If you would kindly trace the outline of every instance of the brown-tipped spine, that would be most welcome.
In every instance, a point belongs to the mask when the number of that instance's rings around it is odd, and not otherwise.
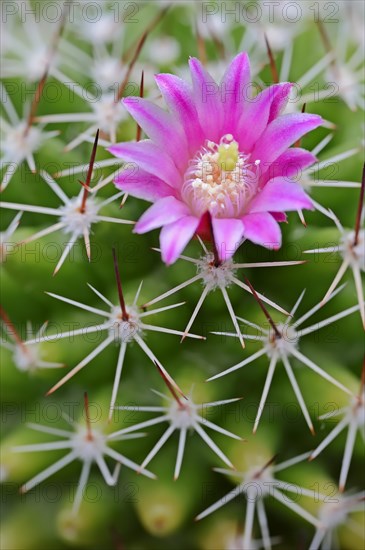
[[[93,440],[93,436],[91,426],[90,414],[89,407],[89,401],[87,392],[84,392],[84,407],[86,420],[87,432],[87,438],[89,441]]]
[[[72,4],[73,0],[71,2],[65,3],[64,9],[62,15],[60,24],[53,38],[49,51],[47,63],[44,72],[39,81],[31,104],[29,113],[27,119],[27,123],[24,131],[24,135],[27,135],[34,121],[39,103],[42,96],[43,90],[45,85],[48,78],[49,73],[51,64],[58,47],[59,41],[63,33],[66,23],[67,15],[70,9],[70,5]]]
[[[155,27],[163,18],[169,9],[169,5],[167,7],[160,11],[154,20],[147,27],[138,41],[135,49],[131,59],[128,65],[127,71],[125,76],[118,88],[116,96],[116,101],[120,101],[122,97],[130,76],[135,64],[137,61],[142,49],[145,42],[148,36]]]
[[[354,246],[358,245],[359,235],[361,225],[362,213],[364,205],[365,180],[365,164],[364,162],[363,168],[361,186],[359,199],[357,213],[356,217],[355,226]]]
[[[85,183],[79,182],[83,185],[84,189],[80,210],[81,213],[84,213],[86,208],[86,202],[89,192],[90,188],[90,184],[94,166],[96,155],[98,143],[99,135],[99,128],[96,133],[94,142],[89,163],[88,171]]]
[[[259,305],[274,331],[276,338],[281,338],[282,336],[271,316],[267,309],[258,295],[253,286],[247,277],[245,275],[245,278],[246,282],[250,289],[255,299]]]
[[[174,388],[169,379],[168,379],[158,363],[155,360],[154,363],[170,392],[178,404],[180,408],[184,408],[184,406],[181,400],[177,394]]]
[[[267,36],[265,32],[264,37],[267,51],[269,59],[271,72],[273,81],[274,85],[275,84],[279,83],[279,76],[277,68],[275,59]]]
[[[260,477],[263,472],[277,460],[278,454],[275,454],[274,456],[267,461],[261,469],[257,472],[255,477]]]
[[[140,97],[143,98],[144,96],[144,72],[142,69],[140,84]],[[141,138],[142,130],[142,128],[137,123],[136,141],[139,142]]]
[[[294,147],[299,147],[301,146],[301,142],[302,138],[300,138],[295,142]],[[301,110],[301,113],[305,113],[306,109],[306,103],[304,103]]]
[[[195,27],[196,31],[197,45],[198,57],[202,64],[206,66],[207,60],[207,55],[205,41],[201,34],[200,33],[198,24],[196,21]]]
[[[123,294],[122,286],[119,269],[117,253],[115,247],[113,247],[112,250],[113,256],[114,268],[116,280],[118,292],[118,295],[122,313],[122,317],[123,321],[128,321],[129,317],[128,313],[127,312]]]
[[[25,353],[29,353],[29,351],[26,346],[8,315],[2,306],[0,304],[0,316],[7,327],[7,328],[9,332],[12,336],[15,342],[22,348]]]
[[[212,218],[211,214],[208,210],[207,214],[209,229],[212,246],[214,258],[214,265],[215,267],[219,267],[222,263],[219,257],[219,255],[215,239],[213,227]]]

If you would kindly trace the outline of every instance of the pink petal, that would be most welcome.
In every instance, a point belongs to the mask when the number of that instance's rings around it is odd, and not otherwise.
[[[249,213],[260,212],[280,212],[304,209],[313,209],[313,204],[301,186],[293,182],[289,182],[281,177],[278,177],[271,180],[266,184],[262,191],[260,191],[252,201],[248,209]]]
[[[173,187],[179,187],[181,184],[181,175],[170,157],[162,150],[150,140],[144,140],[137,142],[124,142],[113,145],[108,148],[109,152],[122,159],[128,162],[133,162],[147,172],[156,175],[165,182]]]
[[[238,121],[242,113],[248,93],[248,85],[250,81],[250,65],[247,53],[239,53],[233,60],[227,69],[220,84],[221,99],[225,115],[224,129],[222,133],[234,133],[236,126],[236,121]]]
[[[141,234],[171,223],[189,214],[190,211],[186,205],[172,196],[166,197],[159,200],[148,209],[142,216],[134,228],[134,232]]]
[[[237,133],[241,150],[249,152],[258,140],[269,122],[272,110],[277,108],[274,105],[283,94],[287,92],[288,85],[286,83],[271,86],[263,91],[254,98],[247,100],[247,104],[238,124]]]
[[[292,90],[293,84],[289,83],[282,83],[278,85],[280,88],[278,88],[274,98],[272,104],[268,123],[275,119],[283,113],[288,103],[289,98],[291,90]]]
[[[203,128],[208,139],[213,141],[217,141],[221,138],[223,115],[222,106],[220,100],[219,86],[203,66],[199,60],[195,58],[191,58],[189,62],[193,85],[194,102],[196,106],[201,127]]]
[[[127,165],[116,177],[114,180],[115,185],[120,189],[128,193],[137,198],[153,202],[164,197],[174,195],[175,193],[174,189],[152,174],[146,172],[134,164],[129,167]]]
[[[285,213],[281,212],[270,212],[271,216],[278,222],[287,222],[287,217]]]
[[[197,111],[193,99],[193,93],[191,87],[183,80],[171,74],[160,74],[155,76],[156,82],[163,96],[170,111],[177,119],[181,125],[184,131],[186,136],[190,154],[194,154],[204,142],[204,134],[199,123]]]
[[[251,155],[252,160],[261,160],[261,166],[265,169],[281,155],[287,149],[295,142],[305,134],[321,125],[322,121],[321,116],[304,113],[295,113],[281,116],[270,123],[257,143]]]
[[[212,218],[212,222],[215,244],[220,260],[224,261],[230,259],[234,254],[241,243],[244,229],[244,225],[240,219],[226,218]]]
[[[260,183],[261,185],[265,184],[268,180],[281,176],[285,179],[293,179],[298,180],[302,174],[303,170],[317,161],[316,157],[308,151],[299,147],[295,147],[287,150],[274,161],[262,175],[260,179]]]
[[[178,168],[185,171],[188,158],[188,152],[186,139],[183,130],[176,120],[172,116],[172,115],[153,103],[145,99],[136,97],[128,97],[123,100],[124,105],[128,111],[147,135],[160,149],[165,151],[174,161]]]
[[[267,248],[276,250],[281,247],[281,232],[280,227],[271,215],[263,212],[264,213],[254,213],[246,215],[242,218],[244,226],[244,237],[256,244],[258,244]]]
[[[160,243],[162,259],[165,263],[169,265],[175,262],[195,233],[199,224],[199,219],[193,216],[186,216],[170,224],[163,227],[160,233]]]

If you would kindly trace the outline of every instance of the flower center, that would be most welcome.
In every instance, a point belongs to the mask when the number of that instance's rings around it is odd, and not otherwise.
[[[252,199],[257,189],[257,178],[254,167],[259,164],[259,160],[253,164],[248,162],[249,155],[240,152],[238,145],[231,134],[225,134],[218,144],[208,140],[205,145],[197,154],[191,162],[189,167],[185,174],[182,190],[182,197],[196,215],[200,216],[208,210],[212,216],[221,218],[236,217],[244,213],[244,208],[248,201]]]

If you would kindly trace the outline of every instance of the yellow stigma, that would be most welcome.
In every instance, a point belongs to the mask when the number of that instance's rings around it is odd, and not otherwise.
[[[218,156],[217,163],[221,170],[228,171],[234,170],[237,164],[239,157],[238,143],[235,141],[233,141],[233,135],[229,134],[225,136],[226,141],[218,146]]]

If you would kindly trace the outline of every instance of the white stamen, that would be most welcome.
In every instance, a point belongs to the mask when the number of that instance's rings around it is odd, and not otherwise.
[[[237,143],[232,134],[227,134],[221,138],[219,145],[209,140],[192,161],[186,173],[181,196],[198,216],[209,210],[214,217],[236,217],[243,212],[245,206],[255,195],[257,187],[257,176],[254,169],[261,162],[257,160],[253,163],[248,162],[249,155],[239,152]]]

